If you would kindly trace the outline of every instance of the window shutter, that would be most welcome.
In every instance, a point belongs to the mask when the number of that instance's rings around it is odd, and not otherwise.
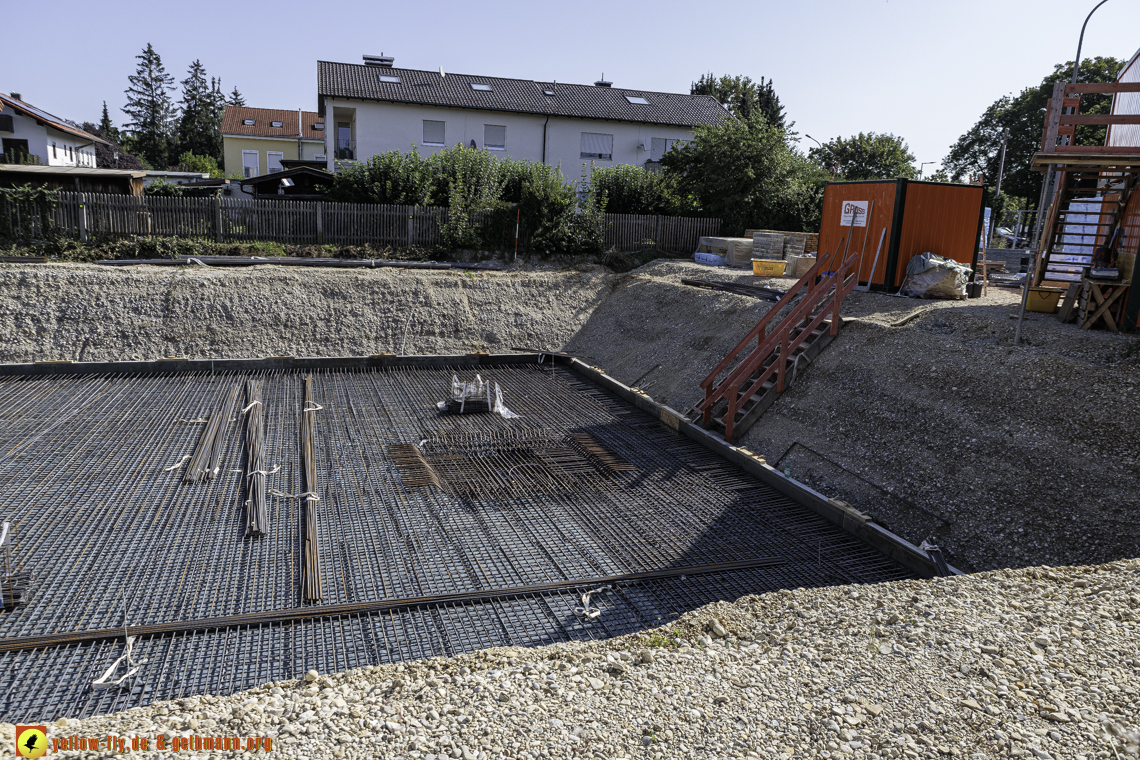
[[[506,127],[501,125],[485,125],[484,147],[488,149],[505,149],[505,143]]]
[[[592,158],[603,160],[611,160],[612,156],[613,136],[609,134],[589,133],[583,132],[581,135],[581,158],[585,159]]]
[[[442,145],[445,141],[445,121],[423,120],[423,142],[426,144],[437,144]]]

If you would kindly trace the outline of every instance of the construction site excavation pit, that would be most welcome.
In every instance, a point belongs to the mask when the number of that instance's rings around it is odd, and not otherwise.
[[[476,356],[133,362],[128,363],[0,366],[0,480],[5,483],[5,518],[18,525],[18,553],[28,583],[22,601],[0,618],[0,718],[8,722],[83,717],[202,694],[224,695],[318,670],[323,673],[507,646],[532,646],[605,638],[656,628],[708,603],[779,589],[902,580],[932,574],[922,553],[875,526],[846,526],[847,515],[813,492],[783,478],[747,452],[727,445],[579,360],[542,354]],[[266,500],[264,534],[247,536],[246,382],[261,382]],[[469,381],[477,375],[501,388],[513,416],[445,413],[436,407],[457,378]],[[189,460],[214,415],[219,421],[214,476],[186,483]],[[129,658],[110,678],[120,680],[132,664],[139,670],[112,689],[91,686],[125,651],[125,636],[134,638]],[[319,572],[319,598],[307,599],[303,577]],[[304,416],[312,420],[310,452],[302,438]],[[309,455],[316,480],[304,472]]]

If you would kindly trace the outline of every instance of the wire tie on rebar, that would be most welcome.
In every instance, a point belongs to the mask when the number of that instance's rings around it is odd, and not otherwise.
[[[177,462],[168,467],[164,468],[163,472],[167,472],[178,469],[188,460],[191,458],[192,454],[185,455]]]
[[[246,477],[251,477],[255,475],[265,475],[267,476],[275,473],[281,469],[281,465],[277,465],[270,471],[260,470],[256,470],[248,473]]]
[[[183,422],[192,424],[195,423],[204,423],[208,422],[208,419],[204,418],[191,419],[183,418],[178,418],[173,421],[176,422]]]
[[[602,613],[601,607],[591,607],[590,602],[591,595],[612,589],[611,585],[605,585],[589,591],[583,594],[581,598],[582,606],[574,608],[575,614],[591,620],[598,618]]]
[[[254,406],[262,404],[261,400],[254,400],[249,404],[245,407],[241,409],[240,414],[244,414]]]
[[[312,402],[308,402],[305,406],[302,411],[305,412],[324,410],[323,406],[316,404]]]
[[[265,493],[272,495],[288,498],[302,498],[314,501],[321,501],[316,492],[305,492],[298,494],[291,494],[282,492],[275,489],[270,489]]]

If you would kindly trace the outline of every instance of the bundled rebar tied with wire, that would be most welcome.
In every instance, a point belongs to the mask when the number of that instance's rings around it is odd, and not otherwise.
[[[315,412],[320,408],[312,400],[312,375],[306,375],[304,382],[304,401],[301,430],[304,486],[302,495],[304,499],[304,556],[302,582],[304,601],[320,601],[322,594],[318,542],[317,505],[319,501],[317,475],[317,465],[314,438]]]
[[[234,384],[228,395],[223,395],[218,406],[210,417],[187,466],[183,480],[189,484],[215,478],[220,470],[225,431],[231,419],[240,388],[239,384]]]
[[[259,536],[268,533],[268,521],[266,503],[265,437],[264,426],[263,381],[258,379],[248,379],[246,385],[247,412],[246,423],[246,444],[247,454],[246,475],[247,491],[245,536]]]

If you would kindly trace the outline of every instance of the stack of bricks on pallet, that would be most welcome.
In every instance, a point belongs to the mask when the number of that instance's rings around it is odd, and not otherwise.
[[[814,253],[818,251],[818,233],[812,233],[756,229],[748,229],[745,233],[745,237],[752,239],[756,232],[782,234],[785,242],[784,255],[785,259],[788,254],[798,255],[799,251],[790,248],[790,246],[799,246],[799,240],[803,241],[802,251],[808,253]]]
[[[783,251],[784,247],[784,235],[776,233],[757,232],[753,234],[753,245],[752,254],[753,258],[764,259],[783,259],[784,255]]]

